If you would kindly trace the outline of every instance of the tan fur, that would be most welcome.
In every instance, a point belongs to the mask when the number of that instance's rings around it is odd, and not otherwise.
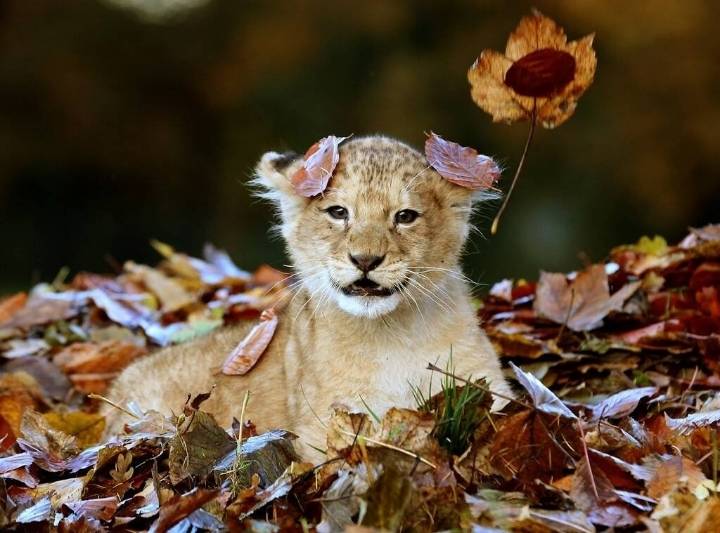
[[[247,332],[248,324],[225,329],[193,342],[162,350],[137,362],[122,373],[109,392],[114,401],[136,400],[141,407],[167,413],[180,410],[188,394],[206,392],[215,384],[215,391],[204,407],[213,413],[225,427],[238,415],[245,391],[252,391],[247,415],[262,428],[282,427],[299,433],[304,443],[324,447],[324,427],[331,405],[337,402],[362,410],[364,401],[379,416],[391,406],[414,406],[410,383],[427,390],[431,380],[434,393],[441,377],[424,369],[430,361],[444,368],[452,352],[452,362],[458,375],[488,378],[494,390],[509,394],[496,354],[478,324],[459,265],[460,254],[467,237],[473,199],[470,191],[449,183],[429,168],[423,156],[403,143],[383,137],[365,137],[342,144],[340,161],[327,190],[320,197],[309,199],[296,195],[288,180],[303,161],[288,162],[276,153],[265,154],[258,166],[256,183],[279,208],[282,232],[299,281],[291,301],[281,315],[277,334],[257,366],[246,376],[224,376],[216,373],[223,360]],[[406,280],[403,291],[388,297],[344,296],[338,289],[362,276],[347,254],[385,255],[384,261],[368,276],[383,287],[396,286]],[[422,214],[413,224],[399,225],[393,222],[396,211],[412,208]],[[332,219],[323,209],[340,204],[351,212],[347,222]],[[126,420],[116,410],[110,414],[110,431],[118,431]]]

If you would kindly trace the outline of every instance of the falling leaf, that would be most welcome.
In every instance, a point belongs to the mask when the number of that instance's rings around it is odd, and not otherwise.
[[[304,164],[300,167],[290,179],[296,193],[305,197],[312,197],[324,192],[339,161],[339,144],[347,138],[330,135],[322,139],[310,147],[304,157]]]
[[[642,388],[637,388],[621,391],[603,400],[599,403],[593,406],[592,410],[594,419],[607,418],[619,418],[627,416],[634,411],[641,400],[657,393],[657,387],[644,387]]]
[[[534,305],[535,310],[538,314],[575,331],[588,331],[601,326],[604,318],[612,311],[620,310],[627,299],[634,294],[642,283],[638,281],[628,283],[610,296],[607,274],[603,265],[593,265],[578,274],[569,282],[564,274],[542,272],[538,283]]]
[[[579,98],[592,83],[596,67],[596,59],[592,44],[594,35],[587,36],[577,41],[568,42],[563,29],[550,19],[535,10],[532,15],[523,18],[508,40],[504,55],[492,50],[484,50],[468,72],[472,97],[476,104],[491,115],[494,121],[510,123],[536,118],[545,128],[553,128],[564,122],[573,114]]]
[[[245,338],[237,345],[223,363],[222,368],[222,373],[226,375],[243,375],[249,372],[255,365],[266,350],[272,340],[278,325],[278,317],[273,308],[263,311],[260,318],[260,322],[252,328]]]
[[[491,188],[500,177],[501,172],[497,164],[489,157],[480,154],[475,150],[444,139],[432,132],[428,137],[425,144],[425,152],[428,163],[443,177],[452,183],[473,190],[479,190]]]

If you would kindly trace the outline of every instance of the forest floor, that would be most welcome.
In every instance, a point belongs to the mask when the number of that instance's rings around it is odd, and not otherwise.
[[[692,230],[682,242],[671,246],[658,236],[613,249],[604,262],[570,274],[542,273],[537,281],[502,280],[478,304],[478,317],[506,364],[520,394],[499,413],[489,413],[491,397],[482,381],[470,382],[446,369],[443,391],[431,399],[417,391],[418,409],[392,409],[380,420],[372,414],[336,412],[327,431],[327,461],[319,466],[299,462],[292,445],[293,435],[280,430],[259,435],[239,404],[234,428],[221,428],[203,409],[203,396],[189,400],[174,420],[135,405],[119,406],[135,416],[124,434],[103,442],[104,418],[96,412],[108,384],[130,361],[164,345],[181,342],[236,320],[254,319],[286,294],[285,275],[267,266],[249,274],[237,267],[225,253],[207,246],[203,259],[186,256],[161,243],[153,243],[164,259],[156,268],[128,262],[117,276],[78,273],[0,300],[0,527],[10,530],[104,531],[108,530],[195,531],[239,530],[270,531],[416,530],[537,531],[589,532],[608,528],[656,531],[713,531],[720,520],[718,423],[720,419],[720,224]]]

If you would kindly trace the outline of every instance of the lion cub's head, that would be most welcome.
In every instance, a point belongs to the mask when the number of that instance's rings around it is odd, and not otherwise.
[[[375,136],[353,139],[340,145],[340,158],[328,187],[322,195],[306,198],[296,194],[289,179],[303,164],[301,157],[268,152],[258,165],[255,183],[263,188],[262,195],[277,204],[282,221],[281,230],[301,282],[317,302],[333,302],[346,313],[372,318],[390,313],[401,306],[420,306],[424,301],[443,305],[446,281],[458,275],[459,255],[469,232],[473,197],[472,191],[449,183],[431,168],[422,154],[403,143],[386,137]]]

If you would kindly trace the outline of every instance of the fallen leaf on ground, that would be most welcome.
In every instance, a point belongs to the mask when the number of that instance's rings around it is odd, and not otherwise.
[[[640,282],[630,282],[610,296],[607,274],[603,265],[593,265],[587,269],[579,273],[569,282],[564,274],[542,272],[538,283],[534,308],[538,314],[575,331],[588,331],[601,326],[604,318],[612,311],[620,310],[625,302],[640,286]]]
[[[0,325],[8,321],[25,306],[27,299],[27,293],[21,292],[0,300]]]

